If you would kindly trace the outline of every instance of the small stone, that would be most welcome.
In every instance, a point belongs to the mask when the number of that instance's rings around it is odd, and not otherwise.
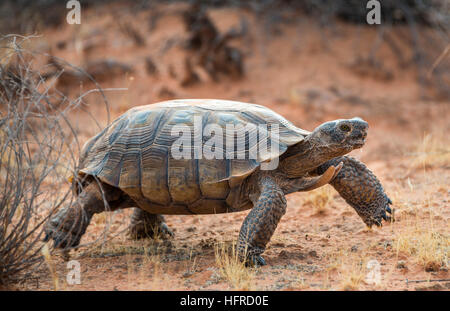
[[[187,278],[193,275],[195,273],[192,271],[186,271],[186,272],[182,274],[183,279],[184,278]]]
[[[58,41],[56,45],[59,50],[65,49],[67,45],[67,42],[60,40],[62,41]]]
[[[329,231],[330,227],[326,225],[321,225],[319,228],[320,231],[324,232],[325,231]]]
[[[383,246],[385,250],[389,248],[392,248],[392,241],[385,241],[384,243],[383,241]]]
[[[425,271],[428,272],[435,272],[439,271],[440,266],[436,263],[434,262],[430,262],[425,265]]]
[[[400,260],[399,262],[398,260],[396,267],[399,269],[404,269],[408,268],[406,266],[406,262],[402,260]]]
[[[159,72],[158,71],[157,67],[151,57],[147,57],[145,60],[145,64],[146,72],[150,75],[155,75]]]
[[[313,250],[308,253],[309,256],[317,258],[318,256],[316,251]]]
[[[290,253],[285,250],[282,250],[278,255],[278,257],[284,259],[288,259],[290,255]]]
[[[157,96],[161,99],[168,99],[166,100],[172,99],[177,97],[176,93],[167,87],[166,86],[162,86],[157,92]]]

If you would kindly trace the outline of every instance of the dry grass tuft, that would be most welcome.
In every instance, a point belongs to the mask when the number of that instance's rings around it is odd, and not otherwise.
[[[51,255],[47,244],[46,244],[42,247],[41,252],[48,266],[53,282],[55,292],[59,290],[59,281],[58,277],[53,260]]]
[[[360,285],[361,283],[364,279],[365,275],[363,272],[362,267],[358,267],[355,269],[350,269],[347,273],[343,274],[343,277],[340,284],[340,289],[346,291],[352,291],[359,290]]]
[[[351,291],[364,289],[361,286],[377,286],[381,284],[381,273],[378,275],[380,266],[376,260],[371,259],[367,252],[358,253],[358,254],[349,252],[341,249],[330,256],[328,265],[327,266],[327,278],[330,278],[330,275],[336,275],[331,278],[337,280],[337,289],[340,290]],[[327,288],[329,284],[325,284],[325,288]]]
[[[256,272],[255,268],[250,268],[246,267],[244,263],[239,259],[237,251],[234,242],[231,246],[227,244],[222,242],[215,245],[215,255],[216,263],[218,267],[220,275],[230,284],[233,290],[254,290],[254,280]]]
[[[427,272],[436,271],[442,268],[448,268],[450,265],[449,257],[450,249],[450,235],[448,230],[439,230],[436,228],[446,228],[445,217],[445,205],[441,204],[442,198],[435,189],[443,185],[447,185],[445,180],[440,181],[438,177],[432,177],[433,182],[428,185],[422,183],[420,188],[416,188],[408,179],[408,184],[410,187],[411,195],[420,190],[420,200],[408,200],[406,207],[402,207],[400,216],[404,224],[400,227],[394,226],[394,249],[398,255],[405,255],[415,263],[421,265]]]
[[[414,153],[415,157],[412,163],[413,167],[418,168],[429,168],[446,166],[450,166],[450,143],[449,139],[441,134],[426,134],[417,145]]]
[[[132,256],[136,255],[141,256],[153,256],[160,255],[165,249],[163,245],[157,241],[151,240],[145,240],[141,241],[132,241],[108,242],[100,244],[95,244],[91,247],[85,250],[81,255],[93,258],[105,258],[109,257]]]
[[[161,254],[154,254],[149,250],[147,250],[143,259],[142,265],[138,269],[137,267],[138,272],[134,273],[129,272],[128,277],[128,282],[131,284],[138,282],[140,290],[167,290],[171,289],[169,284],[165,280],[164,272],[162,266],[162,259]],[[128,264],[129,267],[128,270],[136,269],[136,264],[129,261]],[[150,283],[148,283],[148,278],[152,279]]]
[[[321,187],[312,191],[308,192],[307,196],[305,199],[304,203],[308,205],[308,204],[313,206],[314,212],[312,212],[316,215],[321,215],[326,213],[329,206],[334,196],[333,191],[330,186],[326,185],[326,186]]]
[[[432,229],[416,227],[416,226],[407,227],[407,230],[399,232],[396,237],[394,246],[398,256],[400,253],[405,254],[423,267],[427,271],[438,271],[441,267],[448,268],[450,265],[450,261],[449,257],[450,249],[450,235],[438,232]]]

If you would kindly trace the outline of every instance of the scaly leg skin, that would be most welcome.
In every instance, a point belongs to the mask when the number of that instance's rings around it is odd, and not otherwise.
[[[269,177],[266,177],[261,180],[259,187],[261,192],[252,209],[245,219],[241,228],[239,235],[237,247],[238,253],[241,260],[246,262],[247,265],[266,265],[265,260],[260,256],[265,250],[266,246],[273,234],[281,218],[286,213],[286,200],[284,194],[278,185]]]
[[[94,214],[105,211],[105,206],[102,193],[99,186],[96,182],[92,182],[85,187],[72,204],[65,207],[52,216],[45,226],[45,231],[46,235],[43,241],[48,241],[50,238],[53,239],[55,248],[67,248],[79,245],[81,238],[85,232]],[[110,211],[120,208],[130,207],[134,204],[129,197],[125,195],[119,190],[106,184],[101,184],[105,198],[108,202]]]
[[[321,174],[330,166],[343,162],[343,167],[338,174],[330,183],[346,201],[349,205],[353,207],[369,228],[374,224],[378,226],[382,226],[382,219],[388,221],[392,218],[385,213],[392,213],[391,208],[388,206],[393,203],[386,194],[380,182],[374,174],[361,162],[354,158],[345,156],[328,161],[317,169],[317,173]]]
[[[149,213],[139,208],[135,208],[133,214],[131,218],[131,222],[128,233],[128,236],[132,239],[153,238],[160,233],[162,233],[163,237],[169,236],[173,238],[174,234],[166,224],[163,216]]]

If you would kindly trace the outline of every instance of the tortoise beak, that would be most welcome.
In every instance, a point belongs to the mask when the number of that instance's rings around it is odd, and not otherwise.
[[[363,146],[365,143],[367,134],[363,135],[359,135],[355,138],[353,140],[353,144],[354,148],[359,148],[363,147]]]
[[[350,135],[351,143],[355,149],[357,148],[361,148],[365,143],[367,136],[367,132],[369,127],[368,123],[360,118],[353,118],[352,120],[351,118],[352,127],[352,131]]]

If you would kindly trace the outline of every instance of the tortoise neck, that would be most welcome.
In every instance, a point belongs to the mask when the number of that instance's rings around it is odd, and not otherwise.
[[[301,177],[310,172],[325,162],[339,155],[336,151],[335,153],[330,146],[321,143],[312,136],[308,136],[302,141],[290,147],[287,153],[280,161],[279,169],[290,178],[296,178]]]

